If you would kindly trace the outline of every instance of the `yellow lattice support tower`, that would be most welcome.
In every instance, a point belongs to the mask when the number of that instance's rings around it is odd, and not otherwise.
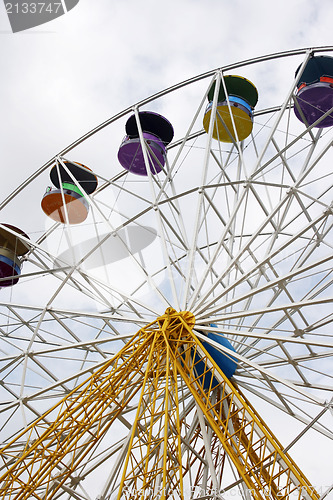
[[[318,500],[319,496],[275,437],[238,389],[223,373],[192,332],[196,320],[190,312],[177,312],[169,307],[164,315],[142,329],[111,359],[61,401],[21,433],[1,450],[1,498],[13,500],[54,498],[71,483],[79,466],[130,404],[136,408],[132,429],[124,445],[123,462],[117,485],[117,498],[163,500],[170,498],[184,500],[195,497],[194,486],[203,487],[212,491],[216,498],[222,498],[221,493],[225,456],[229,457],[249,498],[260,500],[293,498]],[[198,415],[191,429],[185,421],[182,408],[179,404],[180,392],[186,389],[188,396],[188,404]],[[191,493],[187,491],[187,479],[197,462]],[[24,441],[27,445],[17,453],[17,444]],[[188,452],[183,454],[185,444]]]

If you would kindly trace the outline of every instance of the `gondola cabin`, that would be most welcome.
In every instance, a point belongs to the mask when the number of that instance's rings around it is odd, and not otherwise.
[[[221,80],[218,96],[216,115],[212,137],[220,142],[230,143],[237,140],[242,141],[251,134],[253,126],[253,110],[258,100],[258,93],[256,87],[248,80],[240,76],[232,75],[223,76],[224,84]],[[203,121],[203,127],[208,134],[210,120],[213,107],[213,102],[216,82],[214,82],[208,94],[208,99],[209,103],[206,109]]]
[[[14,226],[7,224],[3,224],[0,228],[0,288],[12,286],[18,282],[21,271],[22,264],[19,258],[24,255],[29,251],[29,246],[19,237],[22,236],[27,239],[30,239],[23,231]]]
[[[143,137],[147,147],[146,149],[150,172],[154,175],[160,172],[165,165],[166,157],[166,147],[172,140],[174,133],[171,123],[164,117],[156,113],[147,111],[139,112],[139,119]],[[118,153],[118,159],[123,168],[137,175],[147,176],[147,167],[145,161],[144,153],[140,139],[140,135],[135,115],[131,115],[125,125],[126,135],[121,144]]]
[[[88,167],[79,163],[64,161],[53,166],[50,172],[50,179],[56,189],[48,187],[44,195],[41,203],[42,209],[46,215],[55,221],[63,223],[78,224],[82,222],[87,218],[89,210],[89,205],[85,195],[93,193],[97,187],[97,178]]]
[[[315,127],[322,128],[333,126],[333,58],[326,56],[316,56],[309,59],[303,71],[299,76],[297,86],[297,91],[295,97],[295,102],[294,111],[298,119],[305,123],[308,127],[313,124],[323,116],[327,112],[332,109],[332,113],[330,113],[316,124]],[[296,77],[299,72],[300,66],[296,71]]]
[[[225,353],[213,346],[208,342],[202,340],[202,345],[211,356],[223,373],[229,379],[233,376],[237,368],[237,359],[231,355]],[[204,362],[197,353],[195,358],[197,375],[200,376],[203,385],[205,389],[212,388],[218,384],[217,380],[212,381],[212,377],[211,373],[206,371],[207,369]],[[217,343],[231,351],[236,352],[234,348],[228,339],[219,333],[208,332],[207,337]],[[212,328],[216,326],[215,324],[211,324]]]

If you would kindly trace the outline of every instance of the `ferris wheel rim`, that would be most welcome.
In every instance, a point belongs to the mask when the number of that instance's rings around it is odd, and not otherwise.
[[[211,330],[210,325],[218,318],[222,324],[225,320],[225,325],[217,328],[217,333],[224,335],[232,334],[235,337],[248,337],[253,339],[253,345],[252,358],[246,358],[247,354],[243,355],[236,355],[241,363],[239,373],[236,372],[235,378],[242,388],[248,388],[250,392],[260,398],[260,385],[256,385],[256,383],[268,386],[268,380],[274,384],[280,384],[287,388],[282,397],[282,403],[273,400],[269,401],[270,397],[267,393],[262,394],[263,401],[269,403],[283,411],[288,412],[287,404],[293,399],[287,389],[295,390],[296,395],[295,399],[296,405],[298,396],[300,406],[304,403],[306,396],[306,390],[309,389],[306,378],[300,381],[286,376],[283,381],[279,376],[270,371],[270,364],[269,360],[270,352],[274,350],[273,343],[284,345],[289,342],[291,344],[300,344],[304,347],[328,348],[333,346],[327,341],[314,339],[314,341],[302,339],[302,332],[298,332],[296,337],[288,337],[287,334],[292,334],[292,331],[287,329],[283,324],[276,320],[276,329],[280,333],[268,336],[272,342],[272,346],[263,348],[263,353],[268,356],[262,364],[256,362],[258,354],[255,352],[257,339],[265,340],[264,327],[258,328],[258,333],[253,333],[255,330],[255,320],[249,324],[249,331],[245,332],[247,327],[245,320],[246,316],[257,315],[258,319],[266,307],[267,316],[274,313],[278,310],[284,311],[292,317],[300,314],[298,310],[314,307],[322,303],[328,303],[332,302],[332,298],[316,298],[316,293],[320,294],[320,288],[316,291],[308,299],[306,295],[298,302],[294,301],[291,308],[290,303],[278,303],[279,295],[278,287],[283,287],[290,277],[294,278],[297,274],[301,274],[312,265],[318,269],[317,273],[319,277],[326,272],[328,273],[327,269],[324,265],[328,263],[331,257],[322,257],[318,260],[318,264],[308,264],[305,258],[303,268],[295,268],[288,274],[286,271],[274,279],[274,274],[271,281],[255,289],[241,295],[237,295],[221,306],[219,305],[215,310],[212,302],[207,302],[205,296],[208,296],[212,289],[203,291],[203,299],[197,308],[188,308],[197,313],[197,322],[195,328],[200,339],[204,340],[203,332]],[[52,165],[57,158],[61,158],[71,151],[77,146],[91,137],[104,128],[133,111],[167,94],[205,78],[215,75],[218,72],[228,71],[259,62],[291,56],[298,55],[329,51],[333,51],[333,47],[314,47],[316,48],[301,49],[273,54],[256,58],[219,68],[180,83],[139,102],[114,116],[93,129],[76,141],[70,145],[46,163],[14,191],[3,203],[0,208],[4,208],[20,192],[29,184],[35,180],[39,175]],[[207,191],[219,188],[229,189],[238,186],[244,188],[249,179],[255,184],[255,182],[265,184],[260,178],[254,179],[258,172],[256,171],[253,178],[246,179],[241,178],[237,181],[220,181],[215,184],[209,183],[183,191],[167,198],[161,198],[155,203],[144,209],[139,213],[128,219],[122,226],[127,226],[132,222],[137,220],[140,222],[142,215],[155,210],[156,206],[159,208],[172,202],[190,199],[192,194],[197,192],[199,188]],[[239,303],[241,308],[242,301],[248,300],[251,301],[251,294],[264,292],[265,287],[276,287],[277,305],[270,308],[266,305],[262,306],[262,309],[249,309],[248,312],[236,311],[232,313],[227,312],[223,317],[223,311],[232,305]],[[106,308],[95,316],[104,320],[106,325],[111,320],[116,322],[124,320],[131,324],[135,323],[139,326],[143,326],[147,323],[149,319],[153,320],[154,314],[157,309],[152,306],[146,310],[146,320],[141,309],[136,318],[129,316],[120,316],[124,313],[119,309],[117,317],[115,312],[109,313],[113,310]],[[44,307],[39,308],[35,306],[35,310],[39,311],[43,320],[44,315],[55,315],[62,321],[67,318],[73,319],[77,316],[79,325],[81,314],[84,316],[84,311],[76,310],[66,310],[52,306],[53,301],[52,300]],[[312,392],[316,392],[316,387],[314,382],[312,388],[310,383],[309,398],[316,405],[320,407],[319,416],[331,408],[331,402],[317,397]],[[321,225],[321,221],[324,217],[318,215],[318,219],[311,221],[308,226],[303,228],[304,234],[304,240],[310,244],[312,238],[306,234],[311,225],[322,229],[323,235],[326,228],[325,224]],[[320,417],[311,417],[309,413],[307,418],[299,413],[297,416],[295,409],[295,418],[299,420],[310,428],[319,429],[316,423]],[[90,346],[101,346],[109,340],[104,339],[99,340],[88,340],[85,342],[77,342],[77,348],[87,348],[87,353]],[[284,228],[284,234],[281,230],[280,236],[285,237],[285,243],[286,247],[290,246],[293,239],[293,234],[287,224]],[[206,246],[198,246],[198,250],[204,255],[206,251],[208,257],[210,251],[217,243],[208,237]],[[116,174],[113,178],[105,181],[100,190],[106,189],[107,186],[125,177],[126,172],[121,172]],[[270,187],[273,189],[285,189],[290,187],[288,183],[284,184],[281,182],[276,185],[272,181],[267,183],[266,188]],[[51,348],[24,354],[22,349],[22,358],[28,355],[32,357],[37,355],[44,356]],[[271,113],[274,108],[254,111],[254,118],[259,117]],[[273,164],[276,158],[281,158],[287,150],[287,146],[286,149],[281,148],[270,161]],[[229,238],[240,239],[244,237],[241,232],[225,233]],[[281,369],[286,365],[286,361],[276,355],[276,366]],[[71,344],[69,343],[65,346],[54,347],[54,352],[58,353],[62,350],[71,350]],[[322,200],[316,200],[317,204],[328,210],[328,206],[324,196]],[[168,149],[171,150],[182,144],[183,139],[170,144]],[[258,268],[258,274],[260,265],[264,270],[266,263],[263,258],[262,263],[255,263],[251,269]],[[203,134],[202,129],[188,137],[190,140],[195,139]],[[235,329],[232,328],[232,320],[238,316],[244,318],[239,323],[235,324]],[[38,391],[30,397],[39,397],[43,394],[48,391],[48,387],[43,390]],[[265,232],[258,230],[257,236],[259,240],[264,240]],[[228,357],[233,356],[232,352],[226,348],[221,347],[221,349]],[[55,383],[54,386],[64,385],[70,378],[66,378]],[[327,437],[333,438],[333,435],[326,429],[322,428],[321,431]],[[180,254],[173,260],[173,265],[178,265],[182,258]],[[24,304],[13,304],[11,306],[15,309],[25,309]],[[302,367],[302,363],[305,364],[304,354],[295,364]],[[306,190],[304,196],[307,195],[309,200],[307,207],[308,214],[310,214],[311,201]],[[253,387],[247,386],[248,379],[253,376],[254,382]],[[140,300],[136,301],[133,295],[133,306],[141,306]],[[36,249],[38,249],[43,237],[35,244],[30,244]],[[170,303],[170,299],[161,292],[166,304]],[[315,125],[311,125],[302,135],[308,134]],[[129,334],[123,334],[123,338],[119,333],[119,339],[123,340],[131,335]],[[195,290],[197,294],[201,293],[200,282]],[[244,275],[240,271],[240,283],[245,281]],[[132,297],[124,295],[122,299],[124,303]],[[324,354],[318,351],[318,359],[324,359]],[[236,278],[234,282],[229,284],[230,290],[237,282]],[[94,314],[87,311],[87,317],[93,318]],[[239,345],[249,349],[252,349],[239,341]],[[271,255],[267,261],[269,265],[273,261]],[[91,368],[85,368],[84,372],[88,373],[91,372]],[[79,281],[72,281],[74,287],[78,285]],[[242,259],[237,257],[237,264],[242,263]],[[268,331],[274,331],[274,322],[272,325]],[[278,112],[282,108],[277,106],[274,110]],[[210,202],[214,202],[213,194],[209,199]],[[83,280],[87,276],[82,272],[81,276]],[[274,355],[272,355],[272,364],[274,368]],[[298,195],[302,197],[303,193],[299,190]],[[296,219],[301,219],[301,215],[296,215]],[[185,245],[183,250],[185,255],[187,249]],[[30,276],[22,274],[22,279]],[[269,223],[273,222],[273,217],[270,217]],[[33,310],[32,306],[27,305],[26,307]],[[65,276],[66,269],[63,269],[64,274],[60,276]],[[221,296],[227,292],[223,289]],[[97,281],[93,284],[98,286],[99,282]],[[290,142],[288,148],[293,148]],[[293,227],[293,222],[287,222]],[[58,272],[53,270],[56,277]],[[274,251],[278,254],[278,247]],[[74,379],[77,375],[75,374],[71,377]],[[167,266],[162,269],[167,271]],[[30,396],[26,399],[29,403]],[[60,278],[61,284],[64,278]],[[190,305],[196,305],[194,301]],[[214,340],[210,342],[214,346]],[[288,201],[286,196],[286,207]],[[284,403],[286,408],[282,409]],[[266,165],[265,163],[262,168],[264,169]],[[51,252],[48,257],[52,257]],[[229,327],[225,326],[229,322]],[[280,389],[282,394],[284,389]],[[197,251],[195,246],[194,253]],[[290,360],[290,366],[293,364]],[[321,386],[318,382],[318,388]],[[155,277],[153,274],[150,278]],[[97,193],[101,192],[97,189]],[[299,368],[300,372],[303,368]],[[312,421],[314,425],[310,425]],[[316,159],[312,161],[315,163]]]
[[[296,49],[268,54],[264,56],[252,58],[235,63],[219,67],[196,76],[187,79],[178,84],[173,85],[145,99],[143,99],[128,107],[124,110],[112,116],[87,132],[79,138],[56,154],[45,163],[5,199],[0,205],[0,211],[11,201],[13,197],[43,172],[53,165],[58,157],[64,156],[81,143],[88,139],[93,135],[120,118],[127,115],[135,109],[151,102],[166,94],[188,85],[202,79],[212,76],[218,71],[228,71],[259,62],[264,62],[267,60],[281,58],[308,53],[313,54],[320,52],[329,52],[333,51],[333,46],[317,46],[305,48]],[[174,147],[172,142],[169,147]]]

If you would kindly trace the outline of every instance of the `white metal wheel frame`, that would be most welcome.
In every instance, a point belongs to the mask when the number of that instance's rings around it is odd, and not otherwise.
[[[235,380],[277,435],[325,499],[329,495],[331,466],[327,457],[332,437],[332,322],[333,318],[332,157],[333,130],[305,126],[294,116],[295,69],[312,55],[330,54],[333,46],[292,51],[261,57],[220,68],[183,82],[131,106],[105,122],[65,149],[40,168],[1,203],[2,222],[14,223],[30,235],[31,245],[19,283],[14,287],[1,289],[0,440],[4,443],[56,402],[113,354],[133,333],[172,306],[177,310],[190,310],[196,317],[195,331],[201,339],[211,329],[226,336],[235,347],[238,364]],[[223,85],[223,74],[236,74],[250,78],[259,90],[259,101],[254,114],[254,127],[251,136],[242,143],[227,144],[216,141],[201,128],[210,84]],[[99,188],[88,199],[90,207],[88,219],[78,227],[53,223],[40,210],[40,199],[31,200],[31,193],[42,195],[48,181],[48,172],[56,157],[61,164],[64,158],[87,164],[99,178]],[[175,127],[175,139],[168,148],[167,164],[157,176],[138,177],[122,169],[116,157],[128,115],[139,110],[157,111],[168,118]],[[131,427],[131,411],[119,420],[118,431],[77,472],[79,479],[63,492],[63,498],[112,498],[113,477],[108,473],[119,458],[119,449]],[[223,487],[242,496],[242,487],[230,473],[230,480]],[[28,198],[31,212],[27,221],[17,208]],[[188,412],[190,427],[194,411],[185,394],[182,408]]]

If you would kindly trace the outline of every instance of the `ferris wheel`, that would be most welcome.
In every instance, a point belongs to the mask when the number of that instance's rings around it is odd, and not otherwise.
[[[2,499],[61,498],[112,500],[119,499],[225,499],[237,496],[246,499],[328,499],[332,490],[328,452],[332,442],[333,204],[333,153],[333,47],[321,47],[274,54],[221,67],[168,88],[120,112],[60,152],[28,178],[1,203],[0,248],[1,323],[0,490]],[[21,209],[29,205],[29,216]]]

